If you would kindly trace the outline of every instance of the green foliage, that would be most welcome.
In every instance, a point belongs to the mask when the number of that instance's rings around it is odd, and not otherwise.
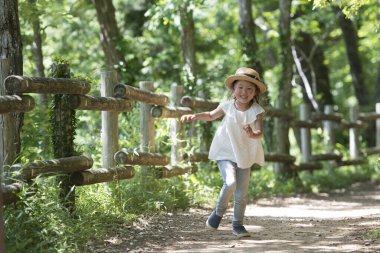
[[[137,175],[136,179],[125,183],[123,188],[125,192],[125,197],[123,201],[126,211],[141,213],[164,211],[174,211],[179,209],[186,210],[189,206],[189,197],[185,188],[183,177],[168,179],[161,179],[145,178],[148,185],[140,183],[142,182]]]
[[[264,167],[257,171],[252,171],[251,176],[250,186],[249,193],[249,197],[255,199],[262,197],[279,196],[285,196],[293,194],[298,191],[298,178],[291,178],[288,180],[278,180],[273,172],[271,168]]]
[[[210,166],[210,163],[200,163],[198,166],[198,170],[196,174],[191,175],[185,182],[187,189],[189,195],[191,200],[191,206],[197,206],[199,207],[206,206],[210,208],[214,208],[214,204],[216,201],[221,188],[223,183],[219,172],[217,168],[216,164],[212,163]]]
[[[333,170],[326,170],[316,171],[312,174],[308,173],[302,173],[300,176],[303,182],[304,186],[307,190],[315,193],[324,192],[328,192],[334,189],[341,189],[345,188],[349,186],[355,182],[359,182],[371,180],[371,178],[374,172],[379,173],[369,166],[349,166],[347,167],[340,168]]]
[[[77,120],[75,116],[75,110],[68,107],[67,96],[58,94],[54,95],[50,113],[51,129],[52,142],[53,146],[54,157],[57,158],[71,156],[75,155],[74,146],[74,140],[76,133],[76,124]],[[65,63],[67,60],[59,60],[58,59],[59,63],[53,63],[51,69],[51,73],[52,77],[57,78],[69,78],[71,77],[69,64]]]
[[[40,104],[37,104],[32,113],[26,113],[24,116],[24,127],[21,133],[22,145],[22,151],[21,162],[24,164],[38,160],[46,160],[52,158],[52,152],[50,130],[50,124],[49,120],[46,116],[46,107]],[[38,97],[34,96],[35,100],[38,101]]]
[[[329,169],[331,166],[324,162],[324,169],[311,172],[305,171],[299,172],[297,176],[285,181],[277,180],[270,167],[264,167],[257,171],[252,172],[251,179],[250,195],[254,198],[277,196],[287,196],[302,193],[313,193],[328,192],[335,189],[341,189],[349,187],[352,183],[372,180],[373,181],[379,181],[380,177],[380,171],[379,162],[371,158],[368,165],[358,166],[349,166],[332,169]]]
[[[370,238],[376,239],[374,238],[380,238],[380,229],[375,229],[370,231],[367,233],[367,236]]]
[[[95,237],[100,237],[106,233],[106,224],[115,221],[118,217],[108,215],[104,212],[100,213],[94,213],[94,209],[86,209],[77,212],[77,218],[74,218],[69,215],[68,211],[58,204],[57,193],[57,189],[54,178],[44,179],[38,178],[35,183],[38,190],[35,195],[18,202],[14,207],[10,205],[6,207],[4,212],[6,241],[6,252],[34,252],[38,253],[49,252],[81,252],[80,247],[85,244],[88,239]],[[97,211],[104,211],[98,206]],[[21,198],[24,193],[20,194]],[[81,209],[80,205],[77,209]]]
[[[368,0],[319,0],[314,0],[313,3],[314,7],[324,7],[332,5],[335,5],[342,9],[344,14],[348,16],[353,16],[358,14],[358,12],[359,8],[371,2]]]
[[[5,211],[7,252],[80,252],[88,240],[103,238],[113,222],[128,222],[141,213],[179,210],[194,206],[213,207],[222,184],[221,177],[214,163],[200,163],[196,174],[161,180],[150,178],[143,178],[138,167],[136,177],[130,180],[80,187],[76,188],[77,200],[77,210],[73,218],[57,203],[57,190],[53,179],[36,179],[38,190],[35,196],[25,199],[14,206],[7,206]],[[220,101],[230,96],[222,81],[246,61],[241,52],[241,43],[238,31],[238,7],[235,0],[192,1],[166,0],[155,1],[115,0],[116,16],[123,39],[117,46],[123,51],[127,64],[118,66],[127,75],[121,82],[136,86],[126,80],[154,81],[160,93],[168,93],[171,83],[183,84],[184,77],[180,35],[180,11],[192,12],[195,23],[197,59],[197,82],[193,90],[196,95],[200,90],[210,95],[212,100]],[[24,51],[25,75],[32,75],[34,66],[32,54],[33,42],[32,23],[38,16],[42,28],[44,63],[48,67],[54,62],[61,64],[70,64],[72,72],[79,73],[75,78],[88,79],[93,84],[91,95],[99,95],[98,74],[104,66],[104,54],[101,48],[96,13],[91,1],[53,1],[39,0],[31,7],[29,1],[19,1]],[[376,71],[380,62],[380,38],[378,17],[380,8],[378,1],[314,1],[312,10],[310,1],[302,0],[293,2],[292,34],[295,41],[299,32],[310,32],[318,45],[323,48],[332,86],[332,90],[338,111],[348,116],[348,105],[354,104],[355,100],[345,48],[340,29],[337,25],[334,6],[340,6],[356,24],[360,38],[359,48],[365,67],[365,78],[371,94],[375,94]],[[287,181],[277,181],[270,164],[252,173],[250,192],[252,198],[289,195],[308,192],[321,192],[349,186],[352,182],[366,180],[380,180],[379,163],[372,162],[367,166],[345,167],[332,170],[326,162],[325,169],[311,173],[303,172]],[[268,87],[270,101],[274,101],[282,91],[278,90],[281,70],[278,59],[280,50],[278,26],[279,15],[278,1],[259,0],[252,3],[259,49],[258,56],[265,70],[264,79]],[[25,126],[22,133],[23,152],[22,163],[53,158],[51,140],[47,133],[54,129],[46,117],[46,108],[38,104],[36,108],[25,115]],[[99,112],[77,111],[77,116],[75,145],[80,153],[93,156],[95,169],[101,167],[101,117]],[[119,114],[119,147],[139,151],[140,142],[139,109],[137,102],[131,112]],[[156,120],[156,151],[168,155],[170,148],[169,125],[167,120]],[[344,131],[338,131],[336,151],[347,157],[348,134]],[[312,137],[313,153],[324,153],[323,135],[319,130],[313,131]],[[298,105],[304,100],[296,77],[294,81],[293,112],[298,113]],[[195,136],[184,152],[198,151],[200,143]],[[294,136],[291,136],[291,153],[299,157],[299,150]],[[296,10],[302,10],[304,15],[296,16]],[[136,13],[146,7],[147,12]],[[195,127],[200,130],[200,123]]]
[[[143,213],[166,211],[174,211],[180,209],[185,209],[189,207],[191,194],[185,185],[186,179],[178,178],[165,180],[149,179],[149,188],[142,187],[139,172],[135,179],[112,183],[85,186],[75,189],[78,195],[75,214],[70,215],[66,209],[59,205],[57,188],[53,177],[47,179],[37,178],[34,185],[38,190],[35,195],[28,198],[24,198],[29,188],[20,194],[22,200],[17,202],[16,206],[7,206],[5,213],[6,240],[7,252],[82,252],[87,242],[94,239],[99,239],[105,236],[114,223],[123,223],[130,224],[137,215]]]

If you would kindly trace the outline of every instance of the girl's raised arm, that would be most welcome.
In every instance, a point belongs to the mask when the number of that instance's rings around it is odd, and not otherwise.
[[[205,121],[212,121],[223,116],[224,115],[224,111],[218,106],[215,110],[211,111],[204,112],[192,114],[183,115],[181,118],[181,122],[198,120]]]

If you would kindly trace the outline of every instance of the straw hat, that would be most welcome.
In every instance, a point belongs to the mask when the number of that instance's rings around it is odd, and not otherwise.
[[[262,93],[266,91],[266,87],[262,81],[258,72],[250,68],[246,68],[244,67],[238,69],[235,74],[226,78],[225,83],[228,88],[232,90],[233,88],[233,82],[237,80],[242,80],[250,82],[256,84],[259,89],[261,94]]]

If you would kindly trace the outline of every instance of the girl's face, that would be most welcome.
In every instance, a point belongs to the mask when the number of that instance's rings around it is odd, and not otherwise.
[[[235,82],[234,86],[233,93],[237,101],[241,103],[247,103],[251,102],[256,95],[257,93],[257,89],[256,85],[250,82],[241,80],[239,80]]]

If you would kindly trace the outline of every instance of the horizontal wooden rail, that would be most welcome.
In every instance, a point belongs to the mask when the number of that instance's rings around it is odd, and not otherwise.
[[[344,155],[338,154],[315,154],[317,155],[312,155],[310,158],[311,161],[325,161],[332,160],[341,161],[343,156]]]
[[[319,123],[308,120],[309,121],[305,121],[299,120],[301,121],[294,121],[290,123],[291,127],[298,128],[317,128],[321,125]]]
[[[295,171],[302,171],[306,170],[310,171],[315,170],[319,170],[323,168],[323,165],[321,163],[307,162],[309,163],[292,164],[289,165],[290,170]]]
[[[269,154],[265,154],[265,161],[270,162],[276,162],[293,163],[296,161],[296,157],[290,155],[284,154],[279,154],[267,153]],[[208,153],[200,153],[188,154],[186,153],[182,155],[182,157],[185,161],[194,162],[208,161]]]
[[[82,155],[80,156],[75,156],[43,161],[38,161],[30,163],[24,166],[20,164],[16,164],[11,166],[10,170],[19,175],[19,177],[25,180],[29,180],[38,176],[38,175],[52,173],[56,174],[59,173],[68,173],[83,170],[87,170],[93,166],[93,162],[92,158],[87,156]]]
[[[287,110],[284,110],[272,107],[265,107],[266,115],[267,116],[273,117],[282,118],[289,120],[291,120],[295,118],[295,113],[291,111]]]
[[[326,114],[318,113],[312,113],[312,120],[315,121],[334,121],[338,123],[342,121],[343,117],[343,115],[339,113]]]
[[[366,154],[369,155],[380,154],[380,147],[370,147],[372,148],[367,148],[365,151]]]
[[[194,163],[197,162],[205,162],[209,160],[208,157],[208,153],[195,153],[191,154],[185,153],[182,156],[183,160]]]
[[[167,156],[157,153],[142,153],[144,152],[138,153],[130,152],[123,150],[121,150],[116,153],[114,157],[115,161],[119,164],[138,165],[142,165],[161,166],[165,166],[169,164],[171,159]]]
[[[356,122],[351,122],[343,120],[341,123],[341,126],[348,129],[351,128],[362,128],[367,126],[366,122],[364,122],[360,120],[354,121]]]
[[[116,181],[131,178],[135,176],[135,171],[134,167],[130,166],[122,166],[120,167],[110,168],[92,169],[84,171],[75,172],[70,175],[70,180],[74,185],[79,186],[94,184],[98,183]]]
[[[270,162],[276,162],[293,163],[296,161],[296,157],[290,155],[284,154],[271,154],[267,153],[269,154],[265,154],[265,161]],[[188,154],[186,153],[182,155],[182,157],[185,161],[194,162],[204,162],[209,160],[208,157],[208,153],[200,153]]]
[[[153,92],[148,91],[139,89],[131,86],[122,84],[119,84],[115,86],[114,91],[114,96],[118,98],[121,98],[134,100],[149,104],[151,104],[163,106],[167,105],[169,103],[169,99],[167,96],[153,93]]]
[[[204,110],[210,111],[216,109],[219,104],[219,102],[212,102],[214,101],[198,98],[194,98],[189,96],[185,96],[183,97],[182,97],[180,102],[183,106],[187,107],[196,108],[200,108]]]
[[[370,112],[372,113],[359,113],[359,119],[364,121],[368,121],[380,119],[380,113]]]
[[[347,160],[343,160],[338,162],[337,166],[341,167],[342,166],[360,165],[368,163],[368,160],[365,158],[361,157],[359,158]]]
[[[154,106],[153,108],[152,106],[151,113],[152,117],[157,118],[177,118],[182,116],[183,115],[188,114],[192,112],[192,109],[188,107],[184,107],[160,106]]]
[[[168,178],[186,174],[187,173],[191,174],[196,173],[198,169],[197,168],[194,164],[193,166],[187,167],[173,166],[175,167],[160,167],[156,168],[156,174],[157,178]]]
[[[23,189],[23,185],[20,183],[12,183],[14,184],[2,185],[3,202],[3,206],[4,205],[16,202],[19,200],[19,196],[18,195]]]
[[[296,157],[286,154],[279,154],[267,153],[269,154],[265,154],[265,161],[274,162],[292,163],[294,163],[296,161]]]
[[[131,101],[120,98],[108,97],[96,97],[85,95],[68,95],[68,104],[71,109],[81,110],[104,111],[109,111],[126,112],[132,110],[132,105]]]
[[[6,78],[4,82],[6,90],[10,94],[29,93],[52,94],[81,94],[83,95],[89,92],[91,88],[90,84],[84,80],[73,79],[63,78],[55,78],[33,77],[19,76],[11,75]]]
[[[31,96],[25,95],[17,96],[19,95],[7,95],[5,96],[0,96],[0,113],[22,112],[26,112],[32,110],[35,106],[35,102],[33,98]]]

